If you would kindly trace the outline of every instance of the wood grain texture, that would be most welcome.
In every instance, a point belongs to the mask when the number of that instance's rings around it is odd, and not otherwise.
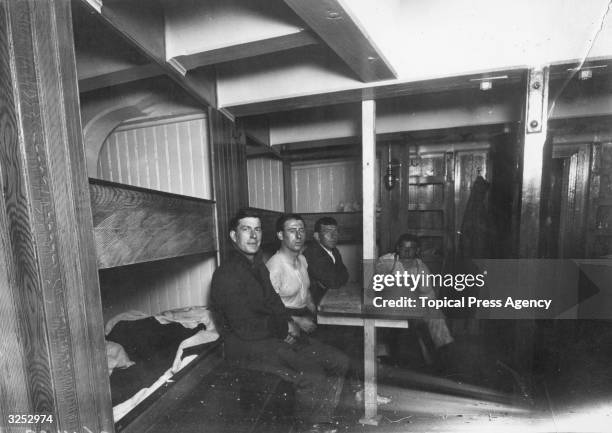
[[[216,248],[213,202],[101,181],[91,180],[90,187],[91,201],[98,265],[101,269],[186,255],[214,252]]]
[[[213,188],[215,193],[219,247],[221,257],[225,257],[231,247],[228,232],[229,221],[240,208],[248,207],[248,181],[245,136],[238,129],[234,123],[217,110],[210,108],[209,113],[209,141],[211,148],[211,157],[213,169]]]
[[[4,335],[0,342],[0,369],[11,374],[0,374],[0,415],[2,420],[6,420],[9,414],[19,411],[33,414],[35,406],[39,405],[45,408],[52,408],[52,397],[44,385],[51,380],[45,352],[46,343],[43,336],[44,328],[41,323],[29,323],[21,320],[28,302],[36,290],[33,284],[26,286],[29,290],[24,294],[12,288],[24,287],[22,280],[28,281],[35,277],[35,260],[32,248],[31,232],[24,222],[28,219],[24,185],[19,176],[23,162],[19,154],[19,127],[17,123],[15,101],[13,95],[11,64],[13,60],[9,37],[9,20],[6,2],[0,2],[0,98],[3,102],[0,106],[0,134],[2,141],[0,148],[0,257],[0,325]],[[40,350],[39,367],[28,361],[27,355],[34,355],[36,350]],[[39,372],[39,380],[33,380],[29,373],[32,366]],[[40,305],[36,302],[33,306],[39,314]],[[35,390],[34,398],[30,398],[31,392]],[[18,239],[23,240],[15,244]]]
[[[183,55],[175,57],[186,69],[190,70],[198,67],[252,57],[309,45],[317,44],[318,41],[310,32],[300,29],[292,33],[261,40],[257,40],[201,52],[188,55]]]
[[[316,2],[305,0],[285,0],[286,4],[322,39],[355,73],[362,81],[367,82],[397,78],[393,69],[358,22],[351,17],[349,13],[342,5],[340,1],[334,0],[323,0]]]
[[[135,66],[120,70],[85,78],[79,80],[79,92],[85,92],[107,87],[114,86],[121,84],[161,75],[163,73],[157,64],[148,64]]]
[[[44,428],[73,431],[86,427],[94,431],[112,431],[112,418],[101,317],[101,309],[95,259],[78,102],[70,4],[69,0],[57,0],[49,2],[1,2],[0,7],[4,18],[2,48],[8,55],[11,73],[2,72],[3,87],[8,86],[5,119],[19,119],[17,136],[7,132],[0,154],[0,165],[10,185],[3,179],[6,218],[2,228],[8,235],[12,266],[10,273],[14,275],[13,304],[20,313],[16,323],[22,348],[28,408],[12,408],[12,413],[52,413],[55,424]],[[25,391],[8,389],[18,395]],[[20,379],[17,375],[13,380],[18,383]]]

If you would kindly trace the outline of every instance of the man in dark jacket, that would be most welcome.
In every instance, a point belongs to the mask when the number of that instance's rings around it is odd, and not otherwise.
[[[303,253],[307,260],[309,277],[311,281],[311,294],[316,305],[318,305],[328,289],[337,289],[344,285],[348,282],[349,276],[347,269],[342,260],[340,253],[336,247],[338,240],[338,223],[333,217],[323,217],[316,221],[313,236],[315,240]]]
[[[241,210],[230,222],[230,235],[234,248],[230,256],[215,272],[212,279],[211,304],[217,327],[224,339],[226,358],[242,367],[274,373],[296,385],[296,418],[309,426],[309,432],[333,432],[332,415],[338,402],[348,365],[348,358],[338,350],[326,351],[326,346],[300,333],[300,329],[292,320],[271,284],[268,270],[261,258],[260,248],[262,237],[261,222],[257,214]]]

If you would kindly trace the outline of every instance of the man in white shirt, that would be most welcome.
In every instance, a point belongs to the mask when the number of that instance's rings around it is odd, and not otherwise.
[[[430,271],[426,264],[419,258],[420,250],[420,240],[416,236],[409,234],[402,234],[397,241],[394,252],[383,255],[377,260],[375,271],[378,274],[388,274],[395,275],[397,271],[402,275],[405,271],[409,274],[416,275],[420,274],[425,275],[430,274]],[[443,312],[437,309],[425,309],[423,319],[429,331],[432,340],[437,350],[454,342],[454,340],[447,326]],[[420,283],[416,289],[418,296],[423,296],[433,300],[437,297],[434,288]]]
[[[331,384],[329,395],[323,397],[325,411],[332,415],[339,401],[349,363],[348,357],[338,349],[324,344],[308,335],[316,329],[315,318],[315,307],[311,297],[309,288],[310,284],[306,260],[301,253],[305,240],[305,231],[303,218],[296,214],[285,214],[278,219],[276,224],[277,236],[281,242],[280,249],[270,258],[266,264],[270,274],[270,280],[274,289],[279,295],[289,314],[302,331],[296,337],[298,345],[304,345],[308,347],[308,358],[319,361],[316,369],[309,365],[304,374],[322,377]]]

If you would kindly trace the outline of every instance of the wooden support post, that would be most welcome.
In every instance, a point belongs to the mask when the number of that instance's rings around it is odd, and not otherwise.
[[[369,287],[374,271],[374,262],[376,258],[376,219],[375,186],[376,142],[375,123],[376,109],[375,100],[362,101],[362,173],[363,209],[363,288]],[[380,417],[377,413],[377,376],[376,353],[376,329],[374,320],[366,319],[364,323],[364,381],[365,413],[364,418],[359,421],[364,424],[378,425]]]
[[[539,256],[540,234],[540,216],[542,185],[544,177],[543,169],[544,165],[544,153],[547,135],[548,95],[549,77],[548,67],[541,69],[533,69],[528,72],[527,83],[525,117],[524,115],[523,142],[521,206],[519,246],[519,258],[534,258]]]
[[[70,0],[38,1],[0,0],[0,137],[0,283],[0,324],[3,334],[0,344],[0,390],[0,418],[9,431],[78,431],[113,432],[113,423],[102,315],[78,98]],[[52,422],[14,427],[8,424],[10,414],[42,414],[51,416]]]
[[[231,247],[228,232],[229,221],[240,208],[248,207],[248,181],[245,136],[234,123],[217,110],[209,108],[209,140],[211,151],[213,178],[213,186],[216,204],[218,239],[221,258],[225,258]]]
[[[547,178],[543,169],[550,166],[545,159],[546,155],[550,156],[550,152],[546,153],[548,101],[549,71],[547,67],[542,69],[532,69],[528,71],[526,93],[525,111],[523,122],[523,141],[520,224],[519,233],[519,258],[537,258],[540,253],[540,220],[543,183]],[[519,367],[520,372],[524,377],[524,383],[531,389],[531,376],[533,365],[533,354],[535,335],[535,322],[531,320],[518,320],[515,324],[515,365]],[[531,262],[525,266],[532,266]]]

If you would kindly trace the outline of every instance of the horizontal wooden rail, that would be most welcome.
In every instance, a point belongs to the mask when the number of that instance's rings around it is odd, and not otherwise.
[[[216,251],[216,232],[214,218],[214,201],[206,200],[162,192],[105,181],[90,179],[90,193],[98,266],[101,269],[194,254],[209,253]]]

